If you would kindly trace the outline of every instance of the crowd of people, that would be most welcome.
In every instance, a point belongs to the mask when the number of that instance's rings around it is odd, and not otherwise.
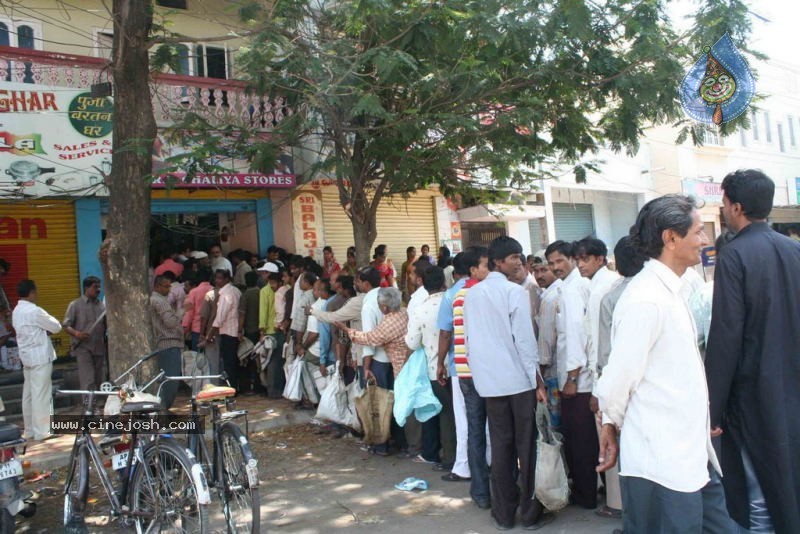
[[[723,212],[728,232],[718,239],[715,283],[705,283],[695,269],[708,239],[694,200],[673,194],[649,201],[610,255],[604,242],[590,236],[573,243],[558,240],[527,256],[514,238],[498,236],[488,247],[471,246],[453,256],[445,246],[434,259],[428,245],[409,247],[398,270],[385,244],[375,247],[372,263],[358,267],[352,246],[341,265],[329,246],[319,261],[271,247],[263,261],[241,249],[225,257],[217,244],[207,251],[166,251],[153,271],[152,325],[163,370],[178,374],[183,349],[205,351],[214,372],[222,368],[239,393],[281,398],[285,386],[284,357],[299,358],[316,377],[339,372],[346,382],[373,383],[390,391],[412,352],[424,350],[431,390],[442,406],[441,413],[421,423],[410,417],[401,428],[394,420],[388,442],[363,446],[377,456],[395,455],[429,466],[448,482],[467,482],[474,505],[488,510],[497,529],[511,529],[518,519],[526,529],[538,529],[555,518],[536,497],[537,403],[546,405],[551,426],[562,435],[572,504],[611,518],[623,517],[624,533],[683,532],[800,532],[800,353],[800,243],[770,229],[767,223],[775,185],[760,171],[736,171],[723,180]],[[102,303],[97,300],[101,281],[91,277],[83,281],[84,295],[71,304],[62,323],[35,307],[35,285],[21,282],[14,322],[27,375],[55,357],[51,350],[27,353],[22,338],[67,329],[80,367],[81,387],[94,388],[103,376]],[[239,356],[238,343],[246,338],[255,344],[269,337],[275,349],[266,370]],[[46,420],[25,419],[26,432],[36,439],[46,434]],[[348,430],[335,423],[324,428],[339,438]],[[313,408],[317,395],[299,401],[297,408]],[[162,401],[168,408],[176,392],[167,390]],[[24,396],[39,400],[41,391]]]

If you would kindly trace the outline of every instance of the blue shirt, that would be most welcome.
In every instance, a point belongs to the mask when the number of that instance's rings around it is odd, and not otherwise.
[[[334,365],[336,361],[335,351],[334,353],[330,328],[330,324],[322,321],[318,322],[319,334],[320,364],[327,366]],[[321,311],[326,311],[329,303],[334,299],[336,294],[325,301]]]
[[[456,282],[453,286],[444,293],[438,315],[437,320],[437,325],[440,331],[454,332],[453,319],[453,302],[458,291],[463,288],[469,277],[463,277]],[[451,377],[456,376],[454,356],[454,344],[452,336],[451,339],[448,356],[448,372]]]
[[[481,397],[496,397],[507,396],[536,389],[538,369],[538,352],[532,324],[529,293],[520,286],[507,280],[503,274],[495,271],[489,274],[487,278],[470,289],[464,304],[464,319],[468,350],[468,360],[475,387]]]

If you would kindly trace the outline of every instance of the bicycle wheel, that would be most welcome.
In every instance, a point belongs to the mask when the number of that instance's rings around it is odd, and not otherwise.
[[[219,430],[219,438],[221,449],[218,459],[221,455],[224,483],[223,488],[223,509],[229,532],[234,533],[257,533],[260,529],[260,501],[259,497],[257,461],[242,430],[234,423],[229,421],[222,424]]]
[[[151,442],[145,445],[143,452],[144,461],[135,466],[131,481],[129,502],[131,513],[137,532],[206,533],[209,525],[207,504],[201,503],[193,481],[192,471],[194,466],[200,467],[175,440],[162,438],[156,442]]]
[[[89,459],[87,446],[83,442],[75,449],[65,481],[64,496],[64,507],[63,524],[67,529],[80,528],[84,523],[85,506],[87,501],[89,484]]]

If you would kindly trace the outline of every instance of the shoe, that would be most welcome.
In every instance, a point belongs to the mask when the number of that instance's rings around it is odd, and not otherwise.
[[[555,514],[547,512],[541,514],[538,520],[534,523],[530,525],[523,525],[523,529],[526,530],[533,531],[538,530],[551,523],[555,520]]]
[[[451,470],[454,466],[452,464],[448,464],[438,463],[433,466],[433,471],[443,472],[447,472]]]
[[[470,481],[472,478],[463,477],[451,472],[441,476],[441,480],[448,482],[455,482]]]
[[[473,501],[478,508],[484,510],[492,509],[491,508],[491,504],[489,500],[484,500],[486,501],[473,499]]]
[[[499,522],[499,520],[493,515],[495,514],[490,514],[491,519],[496,529],[500,531],[505,531],[510,530],[514,528],[514,524],[513,523],[509,524],[504,524]]]
[[[422,455],[423,454],[419,454],[413,458],[412,461],[416,463],[429,464],[435,464],[438,462],[426,460]]]

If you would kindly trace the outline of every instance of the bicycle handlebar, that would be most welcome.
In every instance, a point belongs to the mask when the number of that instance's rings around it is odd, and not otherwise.
[[[225,374],[219,374],[215,375],[208,375],[186,376],[163,376],[161,379],[162,382],[175,381],[191,381],[213,379],[225,379],[227,378]]]
[[[117,395],[120,393],[117,391],[113,391],[109,392],[103,391],[77,390],[65,390],[57,389],[54,394],[58,396],[61,395],[101,395],[110,396]]]

